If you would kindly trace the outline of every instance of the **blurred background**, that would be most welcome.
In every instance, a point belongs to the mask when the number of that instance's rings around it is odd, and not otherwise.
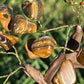
[[[43,27],[41,28],[39,24],[36,21],[30,20],[36,23],[38,27],[38,31],[39,29],[40,31],[46,29],[54,28],[64,25],[77,24],[78,22],[77,16],[76,15],[72,10],[70,4],[65,3],[64,0],[41,0],[44,6],[44,13],[40,19],[40,21]],[[52,60],[60,51],[61,50],[54,50],[54,51],[50,57],[46,59],[39,58],[34,60],[31,60],[28,56],[24,46],[27,40],[31,38],[37,38],[43,35],[43,33],[33,33],[35,34],[30,35],[32,34],[16,35],[19,37],[19,41],[18,42],[15,46],[17,50],[23,64],[27,63],[30,64],[37,69],[40,70],[43,75],[45,74],[46,70],[47,70],[49,65]],[[19,65],[17,58],[15,56],[11,55],[0,54],[0,76],[3,75],[8,74],[16,69]],[[31,78],[26,76],[22,70],[17,71],[14,75],[10,77],[7,83],[8,84],[38,84]],[[63,28],[59,30],[50,31],[52,32],[47,32],[46,35],[52,36],[56,41],[57,42],[57,46],[60,47],[65,45],[67,29],[65,28]],[[14,16],[18,14],[20,14],[24,16],[28,19],[30,19],[26,17],[22,11],[21,6],[21,4],[26,0],[0,0],[0,4],[6,4],[11,7],[13,8]],[[77,80],[76,84],[84,84],[84,70],[82,69],[76,69],[77,75]],[[81,24],[83,31],[84,29],[84,8],[82,8],[80,13],[81,17]],[[69,35],[69,39],[70,37],[74,31],[74,28],[71,28]],[[83,38],[82,40],[81,47],[84,46],[84,35],[83,33]],[[0,22],[0,30],[4,32],[4,30]],[[2,84],[5,79],[5,78],[1,79],[0,80],[0,84]],[[83,0],[73,0],[76,1],[79,3]],[[8,51],[13,52],[14,52],[14,50],[12,48]],[[8,32],[8,33],[13,35],[12,31]]]

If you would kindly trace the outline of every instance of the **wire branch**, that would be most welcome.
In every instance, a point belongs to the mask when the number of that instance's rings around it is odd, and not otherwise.
[[[73,27],[77,25],[63,25],[65,26],[55,27],[57,28],[52,28],[42,31],[41,32],[45,33],[51,31],[60,29],[69,27]]]
[[[15,51],[15,56],[16,56],[18,60],[20,65],[22,65],[22,63],[19,56],[16,48],[15,47],[14,45],[13,48]]]
[[[5,76],[0,76],[0,78],[4,78],[8,76],[9,75],[3,75]]]
[[[15,51],[15,53],[13,52],[8,52],[0,51],[1,54],[11,54],[17,57],[18,60],[20,65],[22,64],[17,52],[16,48],[13,46],[13,47]]]
[[[66,53],[66,49],[68,41],[69,31],[70,33],[70,26],[67,31],[66,37],[66,41],[64,49],[64,55],[66,60],[66,55],[65,57]]]
[[[3,84],[7,84],[6,83],[10,77],[14,74],[19,70],[22,68],[25,68],[21,66],[16,69],[16,70],[12,72],[8,75],[6,75],[7,78],[6,79],[3,83]],[[3,75],[3,77],[4,77],[4,76]]]
[[[71,7],[73,11],[77,16],[79,22],[78,23],[79,25],[81,21],[80,20],[81,16],[80,15],[80,10],[81,6],[79,4],[79,9],[77,9],[77,12],[74,8],[74,5],[78,5],[78,3],[73,3],[75,2],[71,1]]]
[[[55,49],[65,49],[71,52],[77,52],[79,51],[75,51],[66,47],[67,48],[63,47],[55,47]]]

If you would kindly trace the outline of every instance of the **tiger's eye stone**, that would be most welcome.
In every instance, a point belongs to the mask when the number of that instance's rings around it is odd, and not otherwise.
[[[75,84],[76,80],[76,73],[72,63],[70,60],[67,60],[63,62],[61,66],[59,71],[57,73],[53,79],[53,84]]]
[[[9,35],[0,31],[0,46],[4,48],[5,50],[9,50],[12,46],[16,44],[16,42],[20,39],[14,36],[10,35]]]
[[[39,20],[43,13],[43,6],[41,0],[26,0],[22,5],[22,7],[24,14],[28,17],[32,19]]]
[[[31,59],[35,59],[39,57],[40,56],[35,55],[31,50],[31,46],[33,42],[35,39],[29,39],[25,44],[25,48],[27,52],[29,58]]]
[[[84,7],[84,0],[82,0],[83,1],[79,4],[83,7]]]
[[[38,56],[44,58],[45,58],[49,57],[52,53],[56,45],[56,41],[51,37],[47,36],[42,36],[44,37],[41,37],[37,39],[32,43],[31,48],[32,52]]]
[[[11,8],[4,4],[0,4],[0,21],[3,27],[6,31],[9,31],[9,28],[8,27],[11,20],[11,16],[13,16],[13,13],[12,8]]]
[[[37,28],[36,24],[26,19],[24,16],[20,15],[16,15],[11,25],[11,27],[13,31],[14,34],[26,34],[24,33],[33,34],[35,31],[36,33]]]

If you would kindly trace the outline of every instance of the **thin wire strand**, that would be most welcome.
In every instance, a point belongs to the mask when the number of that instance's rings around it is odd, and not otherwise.
[[[54,28],[51,28],[47,30],[41,31],[40,32],[46,33],[47,32],[60,29],[69,27],[73,27],[77,25],[65,25],[63,26],[58,27]]]
[[[80,17],[81,19],[80,12],[80,7],[79,5],[79,10],[76,11],[74,8],[74,4],[75,5],[73,1],[71,3],[71,7],[73,11],[77,16],[79,22],[77,23],[80,24]],[[77,3],[76,4],[77,6]]]
[[[55,47],[55,49],[64,49],[66,47]],[[67,48],[65,49],[68,50],[72,52],[76,52],[74,50]]]
[[[14,55],[16,56],[18,60],[20,65],[22,65],[22,63],[19,56],[16,48],[15,47],[14,45],[13,48],[14,49],[16,54]]]
[[[9,75],[3,75],[5,76],[0,76],[0,78],[4,78],[8,76]]]
[[[17,55],[15,53],[11,52],[6,52],[0,51],[0,54],[10,54]]]
[[[22,68],[24,67],[21,67],[23,66],[19,67],[14,71],[9,74],[6,79],[3,83],[3,84],[7,84],[6,83],[10,77],[11,76],[16,73],[16,72]]]
[[[66,49],[68,41],[69,31],[70,33],[70,26],[67,31],[66,37],[66,41],[64,49],[64,54],[66,60]]]
[[[22,63],[18,55],[16,48],[13,46],[14,51],[15,49],[15,53],[13,52],[5,52],[1,51],[0,53],[3,54],[11,54],[17,57],[18,60],[20,65],[22,64]]]

